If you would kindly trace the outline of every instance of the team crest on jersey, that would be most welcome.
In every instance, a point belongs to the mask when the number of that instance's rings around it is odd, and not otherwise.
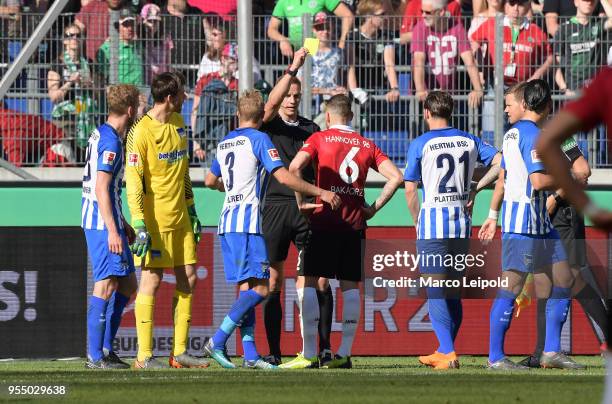
[[[116,153],[109,151],[104,151],[103,154],[102,160],[103,164],[108,165],[112,165],[115,159],[116,155]]]
[[[533,163],[541,163],[541,159],[540,159],[538,154],[536,150],[531,150],[531,159]]]
[[[275,148],[271,149],[268,149],[268,153],[270,157],[273,161],[279,161],[281,160],[277,149]]]
[[[137,153],[129,153],[128,156],[128,165],[131,166],[137,166],[139,163],[139,157]]]
[[[186,133],[183,127],[179,127],[177,130],[177,134],[178,133],[180,137],[182,137],[186,136]]]

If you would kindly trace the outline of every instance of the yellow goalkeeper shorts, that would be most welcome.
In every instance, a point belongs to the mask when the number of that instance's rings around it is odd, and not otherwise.
[[[176,230],[158,233],[150,233],[151,239],[151,248],[143,258],[134,256],[135,265],[143,268],[171,268],[191,264],[195,264],[197,261],[194,234],[191,230]]]

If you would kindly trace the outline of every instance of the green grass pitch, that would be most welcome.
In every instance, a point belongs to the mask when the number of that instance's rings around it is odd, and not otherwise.
[[[541,369],[517,373],[498,373],[485,370],[486,357],[461,356],[461,369],[448,371],[434,371],[420,366],[415,357],[354,357],[352,370],[299,370],[263,371],[239,369],[225,370],[213,364],[208,369],[193,369],[98,371],[84,369],[84,360],[64,361],[14,361],[0,362],[0,402],[11,400],[26,402],[37,402],[45,398],[38,396],[12,396],[8,394],[8,385],[65,385],[69,391],[59,400],[77,403],[235,403],[386,403],[394,402],[435,403],[569,403],[576,404],[599,403],[603,388],[604,362],[599,356],[575,357],[578,361],[589,366],[583,371],[545,370]]]

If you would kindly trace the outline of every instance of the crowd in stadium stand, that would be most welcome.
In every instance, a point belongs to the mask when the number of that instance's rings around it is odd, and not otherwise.
[[[268,66],[286,66],[292,53],[303,45],[303,13],[312,15],[312,36],[320,40],[319,51],[313,57],[312,71],[313,117],[324,111],[324,102],[336,93],[351,94],[360,111],[360,130],[411,131],[403,121],[408,111],[408,101],[400,96],[413,95],[422,102],[430,89],[443,89],[465,98],[458,102],[457,113],[466,115],[467,108],[486,108],[483,96],[492,94],[496,27],[494,17],[496,12],[505,13],[503,55],[504,85],[536,78],[547,79],[558,94],[573,96],[608,59],[608,31],[611,26],[612,8],[607,0],[539,0],[309,0],[255,0],[253,4],[255,47],[253,66],[254,81],[265,90],[275,83],[264,82],[263,69]],[[40,87],[52,105],[48,118],[62,131],[73,154],[65,162],[81,162],[89,131],[99,122],[105,108],[103,87],[111,80],[112,36],[108,29],[112,10],[118,11],[118,81],[146,87],[156,73],[176,69],[185,75],[192,101],[185,116],[194,138],[192,154],[196,162],[205,162],[214,144],[209,141],[232,127],[235,95],[238,81],[236,39],[237,0],[70,0],[33,60],[50,66]],[[0,60],[2,73],[15,57],[52,2],[45,0],[0,0]],[[20,153],[9,153],[3,141],[4,155],[18,164],[44,160],[44,151],[33,160],[19,160]],[[22,71],[11,91],[27,94],[27,77]],[[402,74],[401,67],[411,66],[410,74]],[[27,110],[16,108],[19,113],[27,115]]]

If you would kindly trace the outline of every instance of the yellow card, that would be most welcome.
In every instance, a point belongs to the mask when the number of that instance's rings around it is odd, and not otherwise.
[[[306,38],[304,42],[304,47],[308,50],[310,55],[316,55],[319,45],[319,39],[313,38]]]

